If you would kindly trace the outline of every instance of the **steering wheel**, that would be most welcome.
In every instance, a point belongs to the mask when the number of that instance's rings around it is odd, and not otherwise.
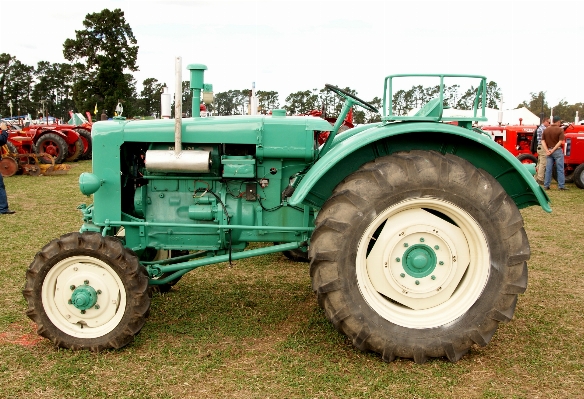
[[[351,100],[355,101],[355,104],[360,106],[371,112],[379,113],[378,109],[372,105],[365,101],[360,99],[354,95],[336,86],[329,84],[325,84],[325,87],[330,90],[342,97],[346,99],[351,98]]]

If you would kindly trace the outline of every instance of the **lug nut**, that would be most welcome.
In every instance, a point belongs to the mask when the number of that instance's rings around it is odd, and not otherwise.
[[[404,243],[403,245],[404,247],[408,247],[410,245],[408,243]]]
[[[70,288],[72,290],[74,290],[76,288],[75,285],[71,285]]]
[[[81,314],[85,314],[87,312],[85,310],[81,310]]]
[[[88,285],[89,283],[88,279],[87,281],[86,279],[84,282],[85,285]]]
[[[70,298],[68,301],[68,304],[72,304],[72,300]]]
[[[424,242],[425,240],[422,236],[420,239],[420,242]]]
[[[98,295],[102,293],[102,291],[101,290],[97,290],[96,292]]]
[[[100,307],[97,303],[94,308],[96,309],[100,309]]]
[[[402,273],[401,272],[400,277],[404,278],[406,276],[404,275],[406,274]]]
[[[395,259],[396,262],[400,262],[400,258],[398,257],[396,258]]]
[[[440,260],[439,265],[444,265],[444,263],[445,262],[441,261]]]
[[[435,274],[434,276],[433,274],[431,277],[432,280],[435,280],[436,278]]]
[[[419,280],[416,280],[415,283],[417,285],[421,284],[420,283]]]
[[[440,246],[436,245],[433,247],[437,250],[440,248],[438,247]]]

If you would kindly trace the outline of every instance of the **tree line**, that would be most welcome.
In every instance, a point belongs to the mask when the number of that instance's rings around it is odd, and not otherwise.
[[[94,113],[96,109],[112,117],[117,104],[121,102],[124,108],[124,116],[160,116],[162,88],[167,84],[152,77],[143,80],[141,92],[137,94],[137,83],[131,73],[138,70],[137,59],[139,47],[130,26],[126,21],[122,9],[106,10],[86,15],[82,30],[75,31],[75,38],[66,39],[63,45],[63,56],[70,63],[54,63],[39,61],[36,67],[24,64],[10,54],[0,53],[0,113],[3,117],[30,114],[33,118],[39,115],[50,115],[67,120],[69,110]],[[290,115],[308,114],[312,109],[322,111],[325,116],[336,117],[342,108],[342,100],[333,93],[324,89],[300,90],[289,94],[281,106],[278,91],[257,91],[260,114],[276,108],[285,108]],[[558,115],[567,120],[573,120],[577,110],[584,119],[584,103],[569,104],[564,100],[552,106],[545,101],[545,92],[540,91],[518,105],[525,107],[537,115],[549,116],[552,107],[554,115]],[[392,97],[393,112],[398,115],[404,115],[436,96],[439,91],[439,86],[426,87],[419,85],[406,90],[397,90]],[[215,92],[215,98],[208,110],[217,115],[247,114],[251,93],[250,89]],[[458,85],[445,86],[444,105],[459,109],[472,109],[475,87],[465,90]],[[497,108],[502,94],[494,81],[487,82],[486,107]],[[379,121],[380,115],[357,108],[353,115],[355,123],[367,123]],[[183,109],[189,114],[192,104],[192,94],[188,81],[182,81]],[[380,110],[383,102],[378,96],[368,101]],[[348,93],[359,94],[350,88],[344,88]]]

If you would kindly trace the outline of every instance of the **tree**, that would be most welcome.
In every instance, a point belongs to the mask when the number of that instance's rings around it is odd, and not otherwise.
[[[407,91],[402,89],[398,91],[393,94],[392,102],[392,106],[394,115],[403,116],[408,114],[414,107],[414,91],[415,90],[411,89]]]
[[[34,84],[34,67],[23,64],[14,57],[6,53],[0,54],[0,113],[4,116],[10,116],[11,112],[8,103],[12,103],[12,115],[31,113],[32,115],[36,114],[37,108],[31,98],[31,94]]]
[[[64,120],[68,120],[68,111],[73,108],[73,103],[70,97],[72,92],[73,80],[73,69],[71,65],[63,63],[52,63],[45,61],[38,62],[35,74],[37,81],[32,92],[32,100],[37,104],[44,102],[46,113]]]
[[[486,107],[495,109],[499,108],[501,97],[501,93],[500,89],[494,81],[488,81],[486,88]]]
[[[105,9],[98,13],[87,14],[83,23],[85,29],[76,31],[76,39],[66,39],[63,46],[64,57],[69,61],[78,62],[79,78],[74,85],[73,90],[74,101],[78,109],[93,109],[95,103],[109,115],[112,115],[119,100],[126,100],[131,106],[131,101],[133,89],[130,85],[131,81],[125,76],[125,71],[135,72],[139,69],[136,64],[138,51],[137,43],[130,26],[124,18],[124,12],[119,9],[112,10]]]
[[[531,98],[530,99],[519,104],[516,108],[522,107],[526,108],[536,115],[545,117],[550,117],[550,109],[545,99],[545,92],[541,91],[537,93],[533,92],[530,93]]]
[[[381,120],[382,106],[383,106],[382,101],[382,99],[376,96],[369,102],[369,103],[379,110],[378,114],[367,110],[365,110],[366,117],[364,123],[373,123],[380,122]]]
[[[470,110],[472,109],[474,105],[474,101],[476,97],[476,89],[472,85],[458,100],[454,106],[457,109],[466,110]]]
[[[274,91],[257,91],[258,105],[260,109],[260,114],[267,114],[271,110],[276,109],[280,107],[279,100],[279,96],[278,92]]]
[[[137,104],[137,114],[144,116],[151,116],[156,114],[160,115],[161,109],[161,97],[162,89],[165,85],[158,82],[158,80],[154,78],[147,78],[142,82],[143,88],[140,93],[140,97]]]
[[[319,109],[319,97],[316,93],[317,88],[312,90],[299,91],[292,93],[286,97],[286,104],[284,107],[290,115],[295,115],[306,114],[312,110]]]

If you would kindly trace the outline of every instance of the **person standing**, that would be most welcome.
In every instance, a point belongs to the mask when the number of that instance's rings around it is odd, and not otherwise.
[[[544,184],[546,166],[547,158],[547,154],[541,143],[543,131],[550,126],[550,118],[546,116],[543,120],[542,124],[538,127],[536,131],[537,147],[538,160],[537,161],[537,168],[536,181],[540,184]]]
[[[559,116],[554,116],[552,124],[543,131],[541,143],[542,147],[545,149],[547,158],[546,163],[544,186],[545,190],[549,190],[552,176],[552,169],[555,161],[557,176],[559,190],[569,190],[565,187],[564,160],[563,145],[565,138],[564,131],[560,126],[562,121]]]
[[[0,214],[13,214],[16,212],[10,210],[8,206],[8,201],[2,174],[0,172]],[[0,135],[0,147],[6,144],[8,140],[8,131],[7,126],[5,122],[1,122],[0,125],[1,134]],[[0,154],[0,160],[1,158],[1,152]]]

